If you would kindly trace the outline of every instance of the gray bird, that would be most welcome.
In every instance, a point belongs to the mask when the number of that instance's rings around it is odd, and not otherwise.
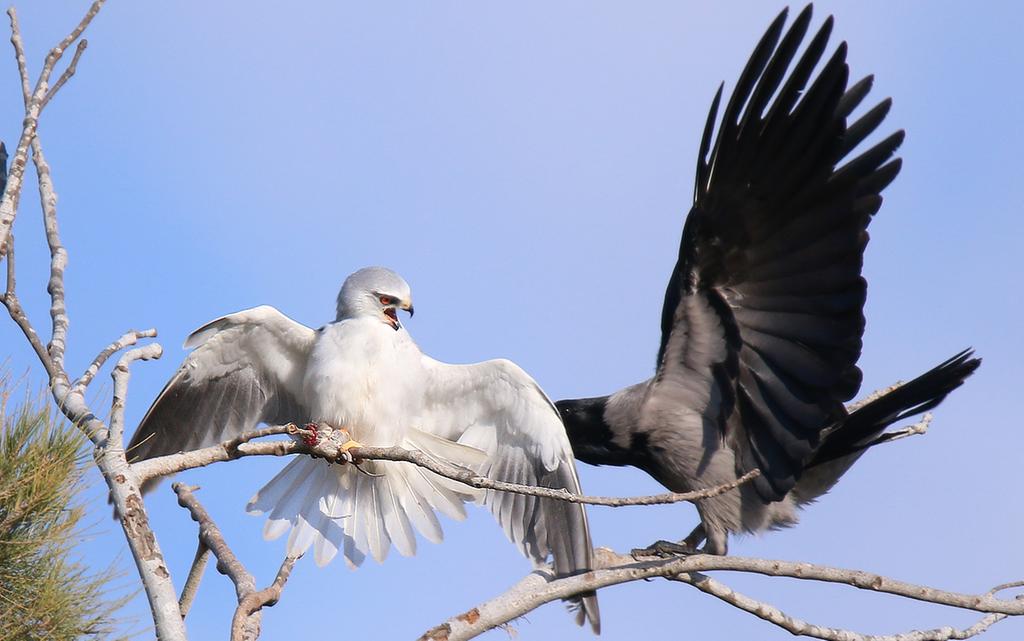
[[[673,492],[691,491],[727,483],[756,468],[761,472],[751,483],[697,504],[701,522],[681,544],[658,543],[657,552],[693,551],[704,540],[704,553],[727,554],[728,533],[760,531],[796,523],[796,510],[826,493],[888,425],[936,406],[981,364],[965,350],[916,379],[850,412],[843,405],[857,393],[863,376],[856,364],[861,353],[866,285],[861,273],[868,224],[882,203],[880,193],[898,174],[902,160],[892,157],[905,136],[899,130],[851,158],[852,153],[882,123],[892,103],[888,98],[846,124],[872,87],[870,75],[848,87],[847,44],[841,43],[812,81],[812,72],[824,53],[833,22],[829,16],[799,57],[795,56],[812,18],[809,4],[783,36],[786,10],[771,23],[741,74],[713,138],[722,87],[714,97],[699,149],[693,206],[685,222],[677,262],[669,280],[661,318],[662,333],[654,377],[606,396],[557,402],[577,459],[592,464],[640,467]]]

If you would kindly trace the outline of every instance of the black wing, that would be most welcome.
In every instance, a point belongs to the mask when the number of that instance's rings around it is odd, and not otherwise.
[[[891,105],[887,98],[849,125],[846,120],[870,91],[870,76],[849,87],[845,43],[841,43],[812,81],[812,72],[823,56],[833,23],[829,17],[798,58],[796,54],[811,19],[811,6],[806,7],[783,36],[786,10],[773,21],[743,70],[711,144],[722,89],[715,96],[701,142],[693,206],[686,221],[676,265],[666,290],[657,372],[646,404],[661,409],[673,402],[685,403],[716,423],[740,453],[738,466],[763,471],[755,484],[765,500],[777,500],[791,489],[819,444],[822,430],[846,414],[842,404],[857,392],[862,378],[856,363],[860,355],[866,285],[861,272],[867,225],[882,203],[880,193],[898,174],[901,160],[891,158],[905,136],[897,131],[851,160],[846,158],[880,125]]]

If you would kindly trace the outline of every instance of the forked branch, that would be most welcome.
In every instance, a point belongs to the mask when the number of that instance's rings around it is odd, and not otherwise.
[[[663,558],[637,558],[616,553],[606,548],[597,548],[595,558],[596,570],[585,574],[569,577],[555,577],[548,571],[539,570],[532,573],[501,595],[449,619],[425,633],[420,641],[459,641],[473,638],[495,627],[501,626],[547,603],[617,584],[659,578],[685,583],[797,635],[832,641],[943,641],[968,638],[978,635],[1006,616],[1024,616],[1024,598],[1009,600],[996,598],[993,591],[983,594],[963,594],[894,580],[877,574],[810,564],[752,558],[704,555]],[[882,636],[871,636],[852,631],[816,625],[788,615],[772,605],[747,597],[703,573],[715,571],[741,572],[847,585],[857,589],[880,592],[935,604],[965,609],[988,614],[973,626],[964,630],[947,627]]]
[[[230,641],[254,641],[260,636],[261,608],[276,604],[287,581],[297,557],[287,557],[283,562],[273,583],[263,590],[257,590],[254,578],[228,546],[221,532],[205,509],[199,502],[194,493],[198,488],[176,482],[172,487],[178,498],[178,503],[189,511],[192,519],[199,524],[200,551],[209,550],[217,560],[217,570],[231,580],[236,589],[238,603],[232,621]]]

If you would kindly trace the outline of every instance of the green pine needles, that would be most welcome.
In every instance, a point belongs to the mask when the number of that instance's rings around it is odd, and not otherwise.
[[[83,476],[87,463],[87,439],[78,431],[54,418],[47,403],[26,401],[15,407],[8,401],[13,389],[4,377],[0,376],[0,641],[61,641],[110,639],[117,623],[112,613],[123,603],[123,599],[112,599],[108,593],[114,574],[111,569],[95,572],[81,564],[74,551],[75,544],[82,535],[79,525],[85,511],[75,498],[83,486]]]

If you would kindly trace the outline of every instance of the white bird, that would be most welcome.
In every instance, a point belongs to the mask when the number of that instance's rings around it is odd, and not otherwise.
[[[347,277],[338,295],[336,321],[314,330],[294,321],[272,307],[261,306],[216,319],[193,333],[184,344],[193,350],[145,415],[129,446],[130,455],[143,459],[209,446],[255,428],[258,424],[319,423],[346,430],[355,442],[371,446],[401,446],[470,468],[491,479],[581,492],[571,448],[557,410],[535,381],[513,362],[499,359],[468,365],[448,365],[424,355],[396,316],[398,308],[413,313],[410,286],[392,270],[369,266]],[[592,548],[585,509],[580,504],[492,491],[481,492],[402,461],[364,461],[360,469],[299,455],[258,492],[247,506],[248,512],[269,514],[263,534],[273,540],[292,528],[287,545],[290,556],[313,548],[316,564],[325,566],[340,550],[351,567],[359,566],[368,554],[383,562],[392,544],[406,557],[416,552],[415,530],[435,544],[444,538],[435,510],[457,520],[465,518],[464,501],[478,501],[489,507],[511,541],[535,564],[544,564],[550,554],[557,575],[577,574],[592,569]],[[594,593],[578,599],[577,623],[588,620],[597,633],[600,613]]]

